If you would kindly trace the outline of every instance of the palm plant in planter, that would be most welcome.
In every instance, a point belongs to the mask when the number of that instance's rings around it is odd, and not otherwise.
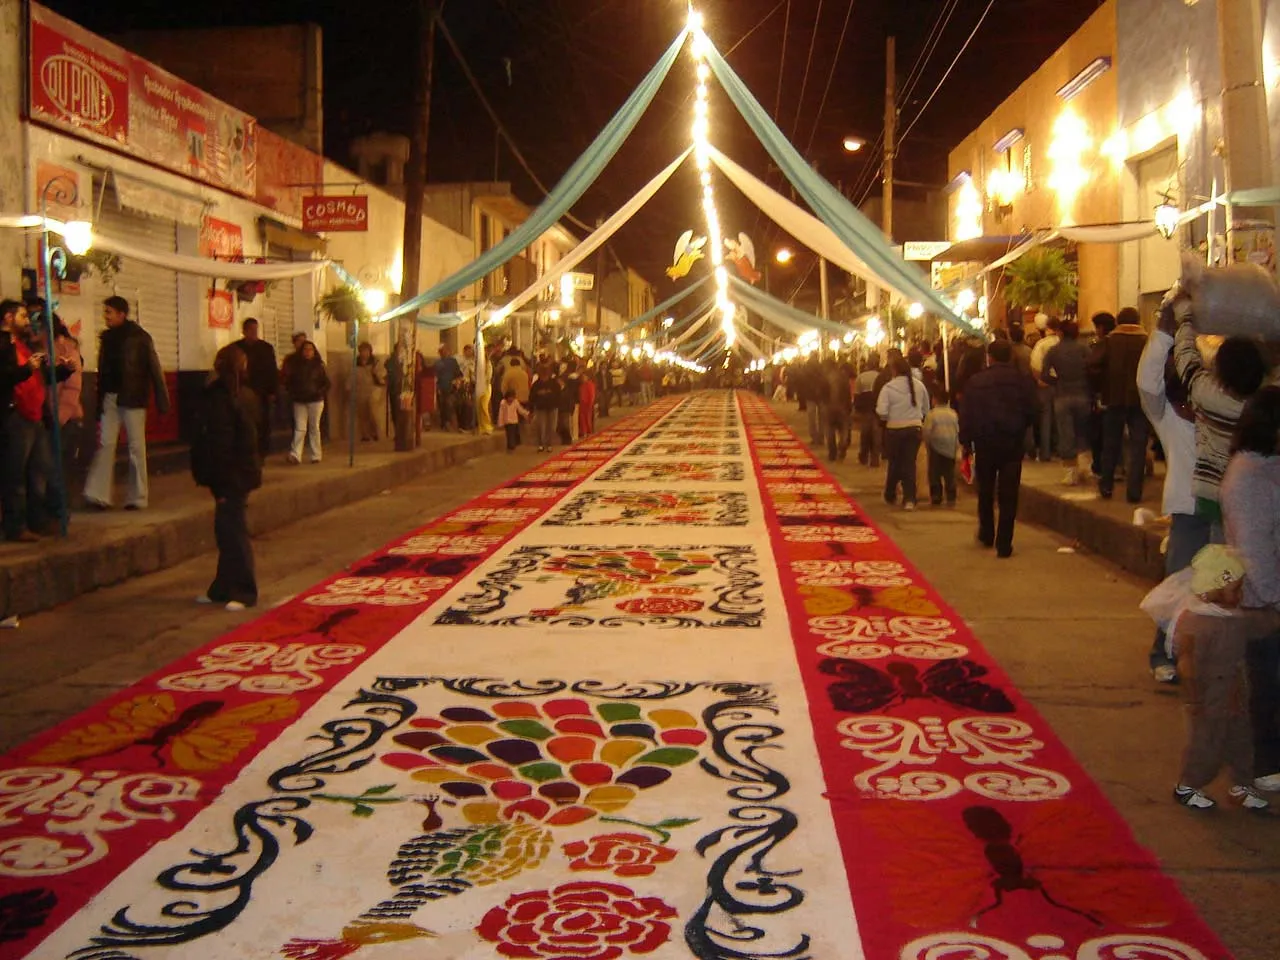
[[[1007,267],[1006,300],[1011,305],[1026,308],[1034,308],[1047,313],[1058,313],[1078,299],[1078,288],[1072,271],[1061,250],[1041,248],[1031,251]]]
[[[325,314],[332,320],[339,323],[349,323],[369,320],[371,315],[359,291],[351,284],[338,287],[321,297],[316,304],[316,312]]]

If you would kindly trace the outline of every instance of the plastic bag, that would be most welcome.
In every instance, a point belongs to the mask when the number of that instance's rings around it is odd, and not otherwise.
[[[1180,611],[1192,598],[1191,586],[1192,572],[1191,568],[1187,567],[1165,579],[1148,593],[1139,604],[1140,608],[1152,618],[1159,628],[1167,633]]]
[[[966,452],[961,459],[959,466],[959,474],[966,485],[972,485],[974,481],[974,455],[970,453]]]

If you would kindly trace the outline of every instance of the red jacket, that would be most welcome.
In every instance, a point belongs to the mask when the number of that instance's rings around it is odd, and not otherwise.
[[[34,423],[42,422],[46,393],[46,388],[43,370],[38,370],[14,387],[14,407],[23,418]],[[32,353],[25,343],[15,337],[14,344],[19,367],[27,366]]]

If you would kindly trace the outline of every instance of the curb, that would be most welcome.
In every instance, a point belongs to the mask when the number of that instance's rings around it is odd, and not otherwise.
[[[1091,552],[1118,566],[1125,571],[1153,582],[1164,580],[1164,558],[1160,551],[1163,535],[1104,515],[1025,484],[1020,489],[1018,519],[1038,525],[1077,542]]]
[[[99,588],[165,569],[216,549],[213,536],[213,499],[204,497],[172,518],[110,534],[92,543],[53,545],[41,554],[13,562],[0,571],[0,616],[25,615],[51,608]],[[338,507],[368,498],[429,472],[439,471],[505,448],[505,435],[496,432],[488,436],[471,438],[444,448],[405,454],[392,460],[339,475],[263,488],[254,492],[248,517],[251,535],[258,536]]]

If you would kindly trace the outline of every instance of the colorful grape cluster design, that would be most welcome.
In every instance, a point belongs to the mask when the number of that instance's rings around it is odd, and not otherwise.
[[[461,705],[442,710],[437,718],[418,718],[409,722],[412,729],[393,738],[402,751],[382,755],[381,761],[436,789],[459,803],[464,818],[471,824],[490,824],[522,818],[555,826],[569,825],[621,811],[641,792],[670,780],[673,768],[695,761],[707,736],[693,715],[681,710],[661,708],[644,711],[635,703],[611,702],[591,706],[581,699],[553,699],[540,704],[522,701],[501,701],[486,709]]]

